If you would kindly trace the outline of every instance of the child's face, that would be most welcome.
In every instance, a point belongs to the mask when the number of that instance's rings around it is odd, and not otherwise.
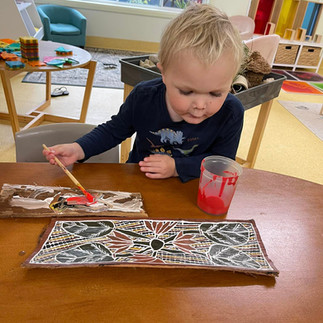
[[[190,53],[185,51],[181,53],[170,63],[166,70],[159,64],[158,66],[162,73],[163,81],[166,86],[166,101],[168,110],[173,121],[179,121],[184,120],[188,123],[193,124],[198,124],[210,117],[219,111],[227,96],[230,90],[236,67],[233,61],[233,57],[228,53],[221,56],[214,65],[208,66],[204,65]]]

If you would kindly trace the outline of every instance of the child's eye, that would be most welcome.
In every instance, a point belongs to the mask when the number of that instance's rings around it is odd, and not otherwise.
[[[187,91],[181,90],[179,89],[180,94],[184,95],[188,95],[192,93],[192,91]]]
[[[210,95],[216,97],[221,97],[222,95],[222,93],[220,93],[210,92]]]

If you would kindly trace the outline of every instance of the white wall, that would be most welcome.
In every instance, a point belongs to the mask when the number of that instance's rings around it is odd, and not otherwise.
[[[209,3],[217,7],[223,11],[228,15],[230,16],[237,15],[248,15],[249,7],[251,1],[247,0],[209,0]]]
[[[98,3],[96,4],[84,2],[64,0],[35,0],[36,4],[46,3],[57,4],[73,7],[77,9],[86,16],[88,21],[87,30],[87,36],[133,40],[139,41],[154,42],[158,43],[164,28],[170,20],[179,13],[166,11],[160,12],[148,10],[123,7],[109,6]],[[238,14],[247,15],[249,0],[210,0],[211,3],[230,15],[234,15]]]
[[[86,16],[88,20],[87,31],[87,36],[99,37],[113,39],[120,39],[158,43],[164,28],[171,19],[177,15],[179,11],[172,11],[148,10],[144,8],[138,8],[123,6],[108,5],[97,2],[98,3],[74,0],[35,0],[35,4],[46,3],[58,4],[76,8]],[[249,10],[250,0],[209,0],[210,3],[218,7],[229,15],[247,15]],[[323,35],[323,20],[321,17],[317,29],[317,33]]]
[[[143,41],[152,42],[158,42],[164,27],[169,22],[171,18],[155,17],[126,13],[112,12],[80,9],[80,10],[87,18],[88,23],[87,30],[87,36],[91,36],[122,39]]]

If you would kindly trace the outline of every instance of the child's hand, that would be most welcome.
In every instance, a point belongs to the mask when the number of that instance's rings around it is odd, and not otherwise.
[[[50,147],[48,147],[50,151],[49,151],[45,149],[43,150],[43,154],[50,163],[54,165],[56,164],[54,157],[55,156],[66,166],[68,166],[85,157],[83,150],[79,144],[75,143],[70,143],[72,144],[65,144],[57,145]]]
[[[154,154],[144,158],[144,160],[139,162],[140,170],[145,173],[146,176],[153,179],[159,179],[173,177],[179,176],[178,175],[176,170],[175,161],[171,156],[159,154]]]

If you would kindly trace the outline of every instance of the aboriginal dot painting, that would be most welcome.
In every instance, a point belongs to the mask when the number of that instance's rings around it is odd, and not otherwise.
[[[176,220],[127,219],[123,220],[113,219],[86,219],[79,221],[57,220],[53,219],[43,236],[37,249],[29,259],[25,262],[23,266],[40,267],[108,266],[180,267],[229,270],[268,275],[278,276],[278,272],[269,259],[262,243],[257,229],[253,220],[243,221],[199,222],[194,221]]]

